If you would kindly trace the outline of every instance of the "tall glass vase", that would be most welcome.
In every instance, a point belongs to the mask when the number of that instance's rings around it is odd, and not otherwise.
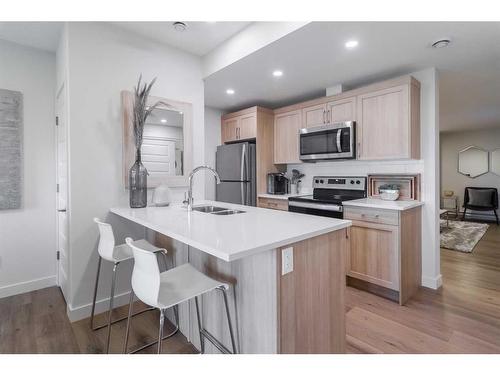
[[[141,151],[137,149],[136,156],[136,161],[130,169],[129,174],[130,202],[130,208],[142,208],[147,206],[147,177],[148,173],[141,161]]]

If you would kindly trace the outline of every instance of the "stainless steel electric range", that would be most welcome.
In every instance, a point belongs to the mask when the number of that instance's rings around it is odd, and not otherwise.
[[[313,178],[313,195],[294,197],[289,197],[289,211],[336,218],[343,218],[343,201],[365,198],[367,194],[366,185],[367,181],[366,177],[334,176],[317,176]]]

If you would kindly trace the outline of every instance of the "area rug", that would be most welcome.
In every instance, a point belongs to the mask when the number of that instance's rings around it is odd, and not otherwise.
[[[474,222],[454,221],[450,220],[448,229],[446,225],[446,220],[441,220],[441,233],[440,246],[443,248],[454,250],[462,252],[471,253],[476,245],[486,232],[489,226],[488,224],[478,223]]]

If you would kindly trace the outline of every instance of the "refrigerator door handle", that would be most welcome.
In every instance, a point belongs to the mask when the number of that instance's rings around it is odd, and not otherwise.
[[[241,199],[242,205],[247,205],[245,193],[245,184],[247,183],[241,182]]]
[[[242,144],[241,164],[240,176],[240,180],[243,181],[247,180],[246,179],[244,175],[245,173],[245,166],[246,148],[246,144]]]

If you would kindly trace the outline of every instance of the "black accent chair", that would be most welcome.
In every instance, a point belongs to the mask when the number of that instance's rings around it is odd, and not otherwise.
[[[499,225],[499,219],[496,211],[498,208],[498,190],[495,188],[471,187],[466,187],[464,195],[464,205],[463,220],[465,221],[466,214],[466,210],[468,209],[480,211],[493,211],[495,215],[496,219],[496,224]]]

